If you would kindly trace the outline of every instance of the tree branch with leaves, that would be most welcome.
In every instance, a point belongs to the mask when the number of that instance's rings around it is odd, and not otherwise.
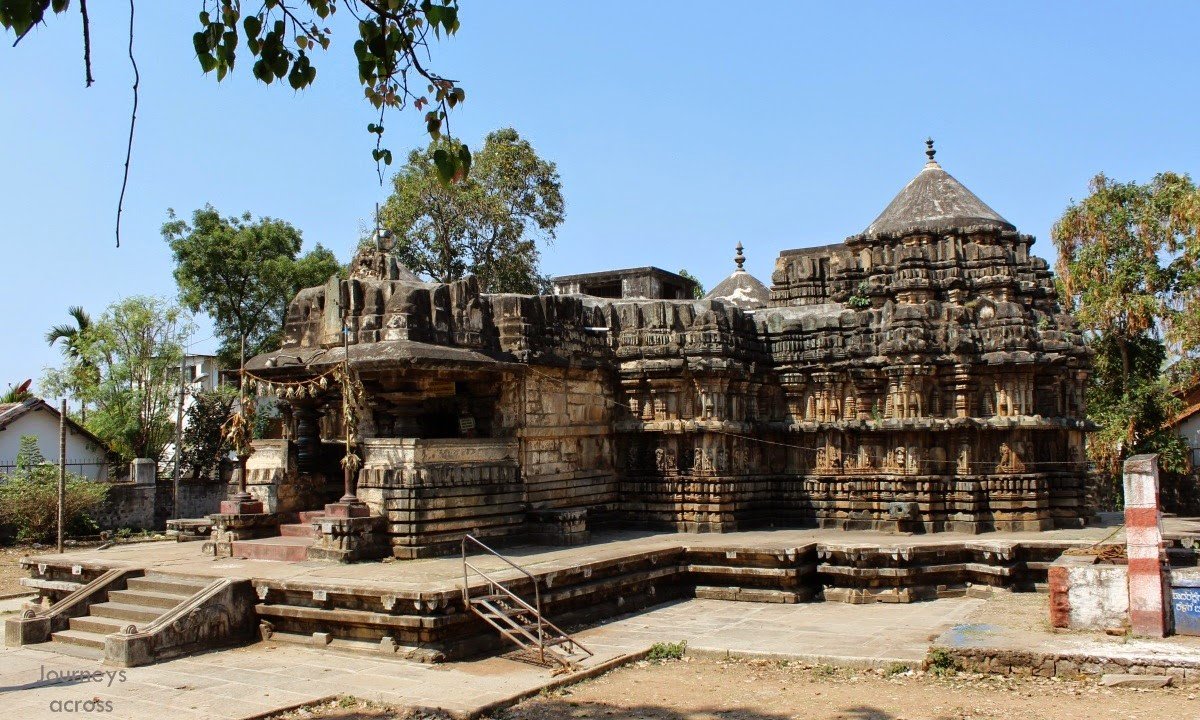
[[[450,282],[471,273],[477,276],[484,292],[536,293],[548,289],[548,280],[539,273],[540,245],[553,242],[557,228],[565,218],[561,182],[555,164],[541,158],[531,144],[510,127],[490,133],[477,154],[472,174],[460,182],[448,185],[441,182],[437,162],[437,145],[413,151],[393,181],[393,192],[380,211],[383,224],[397,234],[396,255],[403,265],[438,282]]]
[[[438,146],[434,153],[438,178],[447,183],[467,177],[473,158],[467,146],[453,139],[450,129],[450,111],[467,98],[461,84],[429,66],[431,41],[456,35],[460,27],[458,0],[262,0],[244,3],[240,0],[200,0],[199,27],[190,42],[202,72],[215,74],[218,83],[235,70],[241,50],[252,58],[251,75],[266,85],[285,80],[296,91],[313,84],[317,76],[316,53],[328,50],[334,41],[329,19],[343,9],[355,18],[357,37],[352,46],[366,101],[379,112],[377,121],[368,124],[367,131],[375,137],[372,153],[381,185],[384,180],[384,167],[392,164],[393,154],[383,143],[387,111],[411,108],[423,113],[424,129]],[[0,0],[0,26],[16,35],[15,46],[33,29],[70,8],[71,0]],[[120,245],[120,216],[131,153],[138,98],[137,65],[133,49],[135,0],[129,0],[129,56],[135,77],[125,176],[117,220],[117,244]],[[80,0],[85,84],[93,85],[90,18],[86,0]]]

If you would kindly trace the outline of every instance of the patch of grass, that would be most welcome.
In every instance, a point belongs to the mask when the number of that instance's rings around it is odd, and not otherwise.
[[[894,662],[887,666],[884,671],[884,675],[889,677],[905,673],[910,671],[909,665],[899,662]]]
[[[816,676],[826,678],[835,676],[838,672],[838,668],[829,664],[821,664],[816,666],[812,669],[812,673]]]
[[[926,663],[930,672],[939,676],[952,674],[959,669],[958,661],[949,651],[944,648],[933,648],[929,653]]]
[[[647,660],[660,662],[664,661],[681,659],[686,652],[687,642],[684,640],[675,643],[665,642],[656,643],[652,645],[647,656]]]

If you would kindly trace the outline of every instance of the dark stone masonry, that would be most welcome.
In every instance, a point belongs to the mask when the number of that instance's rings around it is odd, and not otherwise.
[[[361,250],[347,276],[300,292],[289,307],[283,349],[254,358],[247,367],[263,392],[283,398],[285,448],[276,448],[251,463],[250,488],[272,514],[311,510],[341,494],[342,397],[329,374],[346,360],[366,390],[359,400],[357,496],[386,521],[385,537],[394,556],[412,558],[455,551],[464,532],[491,541],[584,542],[594,528],[618,526],[717,533],[778,525],[923,532],[1051,529],[1082,526],[1092,513],[1084,448],[1088,353],[1072,319],[1059,308],[1047,262],[1029,254],[1033,238],[1018,231],[939,166],[930,148],[928,163],[866,230],[834,245],[780,252],[769,289],[744,270],[740,244],[734,273],[702,300],[678,299],[690,290],[670,284],[679,277],[653,268],[576,276],[556,289],[570,294],[595,280],[608,297],[580,294],[529,295],[483,294],[473,276],[448,284],[423,283],[388,258],[383,244]]]

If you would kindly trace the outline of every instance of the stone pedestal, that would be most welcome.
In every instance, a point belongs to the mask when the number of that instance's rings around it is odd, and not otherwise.
[[[339,501],[335,503],[330,503],[325,505],[324,515],[328,518],[337,518],[341,519],[356,518],[365,518],[370,516],[370,507],[365,503],[357,499],[352,501]]]
[[[587,511],[584,507],[572,509],[542,509],[530,511],[527,515],[531,542],[546,545],[565,546],[586,544],[590,539],[590,533],[587,528]]]
[[[178,542],[207,540],[211,535],[213,524],[208,518],[202,519],[170,519],[166,521],[167,535],[174,535]]]
[[[308,559],[332,560],[347,562],[382,558],[390,553],[386,530],[386,519],[380,516],[358,515],[337,517],[328,515],[331,509],[344,504],[336,503],[326,506],[326,516],[314,520],[313,524],[317,529],[319,534],[313,545],[308,548],[307,555]],[[358,504],[349,506],[356,513]]]
[[[235,498],[221,501],[219,508],[219,514],[224,515],[253,515],[264,514],[265,510],[262,502],[254,499],[247,499]]]
[[[284,518],[277,513],[227,513],[223,512],[209,516],[213,526],[212,535],[212,554],[218,558],[232,556],[232,542],[275,536],[279,534],[279,527]],[[223,511],[227,503],[237,504],[238,501],[226,501],[221,503]]]

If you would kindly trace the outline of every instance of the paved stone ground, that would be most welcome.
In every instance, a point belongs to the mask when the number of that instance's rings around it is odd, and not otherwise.
[[[988,602],[972,608],[961,622],[946,630],[937,638],[936,644],[953,648],[990,649],[1049,654],[1075,654],[1095,657],[1145,661],[1200,662],[1200,637],[1174,636],[1161,639],[1137,639],[1107,635],[1101,632],[1073,631],[1055,631],[1049,624],[1048,595],[1029,593],[1000,594]]]
[[[920,662],[934,638],[950,627],[961,623],[987,601],[974,599],[948,599],[922,603],[855,605],[839,603],[775,604],[743,603],[695,599],[656,607],[644,613],[617,619],[579,636],[583,639],[594,638],[595,649],[632,651],[659,642],[687,641],[689,653],[773,656],[848,665],[885,667],[892,662]]]
[[[296,562],[232,559],[215,560],[200,553],[200,543],[146,543],[137,545],[114,546],[104,550],[83,550],[56,555],[44,554],[36,557],[63,562],[145,567],[176,573],[291,581],[333,585],[381,586],[400,591],[432,591],[457,588],[461,582],[462,563],[457,556],[403,561],[344,564],[316,561]],[[875,544],[885,548],[963,542],[1050,542],[1073,541],[1088,545],[1114,533],[1111,527],[1090,527],[1085,529],[1022,533],[987,533],[976,535],[956,533],[910,536],[868,531],[800,529],[763,530],[721,534],[660,533],[629,531],[596,533],[589,545],[562,548],[536,547],[505,548],[501,552],[533,573],[575,567],[582,563],[672,547],[703,547],[773,549],[791,548],[813,542],[824,542],[842,545]],[[498,558],[482,557],[476,563],[481,569],[500,578],[515,576]],[[1123,541],[1120,531],[1113,539]]]
[[[62,717],[61,704],[95,699],[112,705],[102,716],[146,720],[202,718],[223,719],[243,718],[341,693],[392,705],[440,708],[461,714],[519,694],[532,693],[558,679],[545,669],[503,658],[437,665],[336,654],[297,646],[259,643],[242,648],[208,653],[124,671],[124,676],[101,675],[99,681],[46,682],[45,672],[121,672],[94,661],[23,648],[0,649],[0,712],[24,719]],[[586,667],[645,650],[654,642],[687,640],[693,652],[765,654],[854,664],[920,659],[934,636],[959,621],[985,601],[950,599],[909,605],[850,606],[837,603],[766,605],[695,599],[664,605],[643,613],[617,619],[578,634],[578,638],[598,654]]]

